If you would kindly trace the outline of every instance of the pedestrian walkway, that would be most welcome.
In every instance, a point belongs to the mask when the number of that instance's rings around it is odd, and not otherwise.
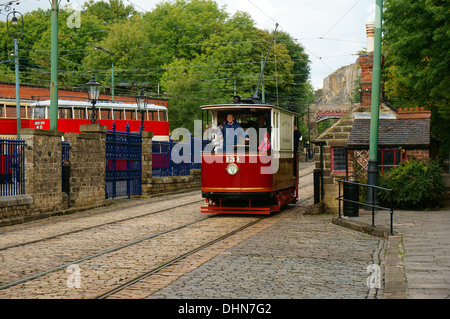
[[[394,231],[402,234],[402,242],[403,246],[400,258],[403,262],[406,280],[406,297],[413,299],[450,299],[450,206],[440,210],[422,211],[394,211]],[[376,214],[375,219],[375,225],[389,228],[389,212],[381,212]],[[349,219],[365,222],[370,225],[372,223],[371,218],[371,214],[362,214],[358,217],[353,217]]]

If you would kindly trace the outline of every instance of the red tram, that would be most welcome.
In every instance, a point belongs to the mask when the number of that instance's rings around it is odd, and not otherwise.
[[[294,123],[300,115],[272,105],[256,103],[252,100],[238,100],[237,104],[209,105],[200,107],[213,119],[208,122],[210,129],[208,134],[212,141],[209,148],[205,149],[202,155],[202,172],[201,187],[202,195],[206,200],[208,206],[202,207],[202,213],[243,214],[268,214],[279,211],[289,204],[295,203],[298,197],[298,182],[299,174],[298,157],[294,150],[294,128]],[[234,144],[232,150],[228,148],[224,151],[224,141],[227,133],[222,127],[230,118],[234,119],[244,131],[238,142],[233,141],[226,145]]]
[[[113,122],[115,122],[117,131],[125,131],[127,123],[130,125],[130,131],[139,131],[141,124],[141,115],[135,103],[130,103],[106,101],[97,101],[96,108],[98,123],[107,127],[112,130]],[[91,124],[89,117],[92,105],[87,101],[65,100],[58,100],[58,130],[65,132],[71,132],[80,133],[79,129],[80,125],[87,124]],[[50,121],[49,117],[50,111],[50,100],[33,103],[25,103],[21,105],[22,113],[21,127],[48,130],[50,129]],[[148,105],[144,115],[144,131],[154,132],[154,140],[169,141],[169,128],[167,107],[155,105]],[[2,115],[0,119],[0,137],[11,137],[17,134],[15,115],[15,105],[11,102],[0,102],[0,114]]]

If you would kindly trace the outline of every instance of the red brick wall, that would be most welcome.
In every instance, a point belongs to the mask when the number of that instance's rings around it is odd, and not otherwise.
[[[359,61],[361,69],[362,74],[361,91],[362,96],[361,101],[361,106],[370,106],[371,104],[372,87],[373,69],[373,54],[364,54],[359,56]],[[382,60],[381,62],[383,66],[384,58],[382,55]]]
[[[426,149],[422,150],[407,150],[406,153],[406,157],[408,161],[414,159],[416,159],[428,163],[430,159],[430,150]]]

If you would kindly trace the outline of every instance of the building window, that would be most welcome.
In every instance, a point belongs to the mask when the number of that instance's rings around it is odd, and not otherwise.
[[[378,152],[379,170],[380,170],[382,174],[389,171],[390,170],[394,167],[399,166],[406,158],[406,154],[403,150],[399,149],[379,149]]]
[[[342,173],[346,172],[347,154],[347,150],[343,147],[335,147],[331,148],[331,164],[332,172],[335,173]]]

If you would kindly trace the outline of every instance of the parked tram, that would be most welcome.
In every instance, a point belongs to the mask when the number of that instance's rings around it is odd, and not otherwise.
[[[203,196],[206,200],[207,206],[201,208],[203,213],[235,214],[268,214],[279,211],[290,204],[294,204],[298,197],[298,187],[299,171],[297,149],[294,137],[294,125],[299,115],[293,112],[271,105],[256,102],[251,99],[244,100],[236,99],[234,104],[200,106],[202,110],[207,112],[208,124],[209,128],[207,134],[212,141],[202,154],[202,166],[201,191]],[[237,126],[228,121],[232,120],[239,124]],[[233,131],[230,127],[239,127]]]
[[[141,114],[137,108],[137,104],[133,103],[129,103],[108,101],[97,101],[95,110],[96,112],[97,123],[108,127],[108,130],[112,130],[113,122],[115,123],[117,131],[125,131],[128,122],[131,131],[139,131],[141,126]],[[87,101],[65,100],[58,100],[58,130],[65,132],[69,132],[80,133],[79,129],[80,125],[87,124],[91,124],[90,117],[92,104]],[[26,105],[21,104],[21,127],[48,130],[50,129],[50,100],[31,103],[26,103]],[[169,133],[168,112],[166,107],[155,105],[148,105],[144,113],[144,131],[154,132],[154,140],[169,141]],[[10,102],[1,102],[0,136],[12,136],[17,134],[15,115],[15,105]]]

